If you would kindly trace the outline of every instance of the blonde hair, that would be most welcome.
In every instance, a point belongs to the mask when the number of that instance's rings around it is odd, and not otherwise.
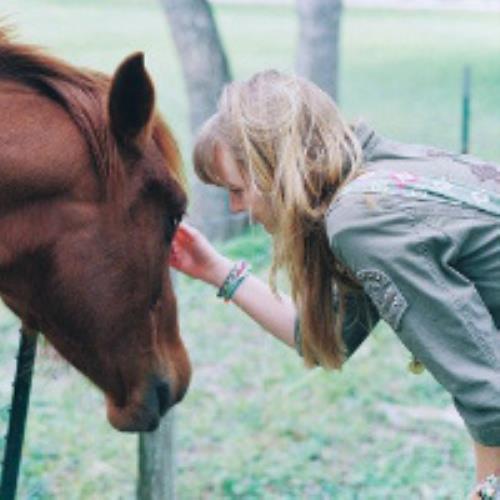
[[[334,199],[338,189],[359,173],[362,163],[360,143],[330,97],[311,82],[295,76],[288,76],[272,70],[258,73],[246,82],[234,82],[226,86],[220,99],[217,113],[206,122],[198,135],[194,151],[194,164],[197,175],[206,182],[218,184],[214,167],[214,147],[220,143],[228,147],[237,164],[252,184],[269,200],[271,213],[275,219],[273,226],[273,259],[270,276],[270,283],[274,291],[278,268],[285,268],[291,283],[292,295],[300,317],[301,348],[306,364],[312,366],[318,363],[327,368],[339,368],[344,360],[345,351],[341,336],[346,291],[355,284],[331,252],[324,223],[325,212]],[[334,307],[334,289],[339,300],[338,307]]]

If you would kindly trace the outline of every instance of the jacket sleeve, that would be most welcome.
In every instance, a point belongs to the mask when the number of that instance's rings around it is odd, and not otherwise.
[[[380,317],[378,312],[369,298],[361,289],[359,292],[350,292],[346,298],[346,305],[342,331],[342,336],[346,349],[346,358],[351,357],[361,344],[366,339],[377,323]],[[301,344],[302,340],[301,335],[299,318],[297,317],[295,321],[295,346],[299,355],[302,355]],[[333,303],[337,301],[333,300]]]

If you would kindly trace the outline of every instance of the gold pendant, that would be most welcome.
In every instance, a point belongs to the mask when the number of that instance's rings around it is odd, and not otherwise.
[[[410,372],[417,375],[421,374],[425,371],[425,367],[424,364],[415,357],[413,357],[413,358],[408,365],[408,368]]]

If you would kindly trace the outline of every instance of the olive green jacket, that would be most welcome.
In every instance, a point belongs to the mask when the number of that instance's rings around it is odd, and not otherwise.
[[[424,365],[452,396],[455,404],[473,438],[486,446],[500,446],[500,167],[466,155],[458,155],[426,146],[403,144],[382,138],[363,123],[354,130],[361,142],[367,174],[357,178],[340,191],[324,217],[333,254],[353,273],[362,286],[364,292],[350,296],[343,335],[350,356],[368,335],[371,327],[380,317],[387,322],[412,354]]]

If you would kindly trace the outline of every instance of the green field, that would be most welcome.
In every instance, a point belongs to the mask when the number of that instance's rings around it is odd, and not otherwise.
[[[409,355],[385,326],[381,324],[340,374],[304,370],[300,359],[290,350],[273,340],[232,306],[219,303],[212,289],[182,277],[178,283],[182,331],[192,357],[194,376],[189,394],[176,411],[177,489],[180,500],[204,498],[285,499],[462,499],[473,483],[473,465],[467,437],[445,392],[426,374],[417,377],[406,371]],[[499,14],[374,10],[347,10],[342,25],[340,104],[349,119],[364,118],[382,133],[403,140],[429,143],[455,150],[459,149],[461,75],[464,64],[471,64],[473,80],[471,151],[487,159],[500,161],[500,54]],[[134,496],[136,469],[136,437],[113,432],[105,420],[103,397],[87,382],[47,348],[39,357],[28,426],[19,497],[33,499],[128,499]],[[87,65],[110,72],[130,51],[143,50],[157,87],[160,106],[181,143],[185,158],[189,158],[187,107],[178,60],[170,40],[166,20],[157,3],[150,0],[2,0],[0,14],[17,27],[20,39],[48,47],[51,51],[79,65]],[[293,9],[283,7],[219,6],[215,12],[235,76],[240,79],[268,66],[292,71],[297,25]],[[17,338],[15,319],[6,312],[2,314],[0,358],[0,434],[4,433]],[[232,256],[250,259],[258,273],[266,277],[269,260],[267,237],[258,229],[250,229],[247,234],[220,247]]]

